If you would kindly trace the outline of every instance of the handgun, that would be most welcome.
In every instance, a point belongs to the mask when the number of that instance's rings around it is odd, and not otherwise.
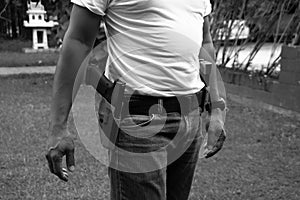
[[[108,79],[103,72],[101,75],[97,68],[89,67],[86,74],[86,83],[93,86],[96,90],[105,100],[101,100],[98,113],[99,115],[100,134],[101,142],[103,146],[109,149],[113,149],[116,141],[119,130],[118,124],[120,121],[122,110],[122,106],[126,84],[119,80],[113,82]]]
[[[111,101],[110,104],[107,100],[105,103],[102,99],[102,102],[99,108],[99,115],[104,115],[100,117],[103,119],[100,123],[103,133],[100,132],[101,142],[104,147],[110,149],[114,149],[118,134],[119,130],[119,122],[121,121],[122,105],[124,96],[125,86],[126,84],[118,80],[114,82],[114,88],[112,92],[110,97]]]

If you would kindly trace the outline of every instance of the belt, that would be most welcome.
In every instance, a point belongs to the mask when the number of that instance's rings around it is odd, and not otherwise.
[[[202,90],[194,94],[169,97],[162,97],[143,95],[136,95],[136,94],[129,96],[125,96],[123,101],[122,116],[133,115],[146,115],[155,114],[168,113],[172,113],[176,112],[183,115],[187,114],[192,111],[199,107],[202,109],[201,112],[203,111],[206,94],[206,90]]]

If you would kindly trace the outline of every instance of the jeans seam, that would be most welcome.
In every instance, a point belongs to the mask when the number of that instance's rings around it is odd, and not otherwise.
[[[122,186],[121,181],[122,183],[120,171],[117,169],[116,168],[116,172],[117,178],[116,176],[117,182],[118,192],[117,190],[118,194],[118,199],[116,200],[121,200],[123,199],[122,195],[123,197],[122,192]],[[117,163],[119,159],[117,155]]]

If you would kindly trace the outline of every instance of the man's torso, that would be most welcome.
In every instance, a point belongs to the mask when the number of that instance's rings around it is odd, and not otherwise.
[[[141,93],[157,96],[168,96],[189,94],[199,91],[204,85],[199,76],[199,70],[198,55],[202,44],[203,32],[203,19],[210,11],[210,5],[208,0],[105,0],[73,0],[73,2],[86,7],[95,13],[104,15],[104,20],[106,27],[109,57],[107,65],[106,74],[111,80],[120,79],[128,85],[127,93],[137,90]]]

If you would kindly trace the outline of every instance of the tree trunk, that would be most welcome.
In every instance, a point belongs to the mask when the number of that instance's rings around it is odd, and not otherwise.
[[[12,3],[11,2],[9,6],[10,8],[11,17],[10,15],[11,25],[11,33],[12,31],[11,37],[13,38],[17,38],[18,34],[17,33],[16,20],[17,22],[16,17],[16,8],[14,4]]]

